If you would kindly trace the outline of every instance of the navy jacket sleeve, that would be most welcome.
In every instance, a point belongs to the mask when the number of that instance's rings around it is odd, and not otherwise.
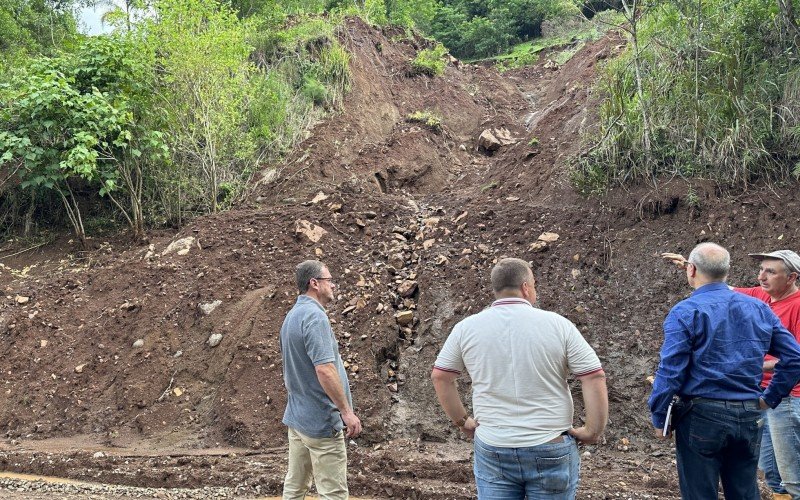
[[[661,350],[661,358],[654,382],[652,392],[648,402],[652,416],[652,422],[654,426],[660,428],[664,426],[667,408],[674,395],[676,395],[685,382],[691,357],[692,345],[692,339],[690,330],[681,316],[678,305],[667,316],[664,323],[664,343]]]
[[[777,316],[773,315],[773,333],[770,346],[769,353],[780,360],[776,365],[771,382],[763,394],[763,399],[771,408],[775,408],[781,402],[782,398],[789,394],[800,378],[800,346],[795,338],[781,323]]]

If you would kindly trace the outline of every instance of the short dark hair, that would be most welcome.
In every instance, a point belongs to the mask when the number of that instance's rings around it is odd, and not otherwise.
[[[515,258],[504,258],[499,261],[491,271],[491,280],[493,291],[497,293],[507,289],[518,289],[523,283],[527,282],[532,274],[531,267],[529,263],[521,259]]]
[[[730,269],[730,256],[728,251],[724,248],[714,243],[707,242],[697,245],[691,252],[687,261],[695,266],[699,272],[711,279],[718,280],[724,280],[728,274]]]
[[[311,279],[321,277],[322,269],[326,267],[323,263],[317,260],[307,260],[297,265],[295,275],[298,289],[301,294],[305,294],[309,288],[309,283]]]

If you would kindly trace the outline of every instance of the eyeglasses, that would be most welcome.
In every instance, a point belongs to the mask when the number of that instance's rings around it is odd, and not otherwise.
[[[329,280],[333,281],[333,277],[316,277],[311,279],[322,280]]]

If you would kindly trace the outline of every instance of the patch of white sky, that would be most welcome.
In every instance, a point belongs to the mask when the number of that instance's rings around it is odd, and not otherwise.
[[[88,35],[95,35],[109,33],[113,31],[113,27],[107,23],[102,23],[102,16],[112,8],[108,5],[99,5],[95,7],[81,7],[79,10],[79,23],[81,31]]]

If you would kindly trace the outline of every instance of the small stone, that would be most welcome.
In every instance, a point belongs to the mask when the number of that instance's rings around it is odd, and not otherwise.
[[[26,304],[30,301],[30,297],[19,295],[18,294],[15,298],[16,303],[20,305]]]
[[[93,454],[93,458],[97,459],[102,458],[103,458],[107,455],[104,452],[100,451],[97,452]]]
[[[205,303],[199,305],[200,310],[206,315],[211,314],[218,306],[222,304],[222,300],[214,300],[213,302]]]
[[[173,358],[177,358],[181,357],[183,353],[182,350],[178,350],[173,356]]]
[[[119,308],[122,310],[127,311],[132,311],[138,308],[138,305],[132,302],[126,300],[123,304],[121,304]]]
[[[223,339],[223,335],[218,333],[216,333],[211,335],[207,341],[207,343],[211,348],[215,347],[220,344],[221,340]]]
[[[321,227],[314,224],[306,220],[299,220],[295,222],[295,232],[296,236],[305,238],[313,243],[319,242],[327,233],[327,231]]]
[[[399,325],[404,326],[411,324],[413,320],[413,311],[401,311],[394,316],[396,320]]]
[[[542,252],[548,248],[548,244],[544,241],[536,240],[538,241],[533,242],[529,247],[529,251],[537,253]]]
[[[387,388],[391,391],[390,392],[396,393],[398,390],[398,385],[396,382],[392,382],[392,383],[387,384]]]
[[[572,269],[571,272],[573,279],[577,279],[580,276],[581,272],[579,269]]]
[[[175,252],[179,255],[184,255],[188,254],[191,248],[197,244],[198,247],[200,245],[196,243],[196,238],[192,236],[182,238],[172,242],[167,247],[160,255],[165,256],[170,253]]]
[[[142,339],[138,339],[133,343],[133,347],[136,348],[140,348],[144,346],[144,340]]]
[[[43,339],[41,340],[40,341],[40,348],[44,348],[47,347],[48,343],[48,341]]]
[[[75,373],[81,374],[83,371],[86,365],[87,364],[83,364],[76,366],[74,369]]]
[[[320,191],[311,201],[312,204],[316,204],[327,199],[328,199],[328,197],[324,192]]]
[[[401,297],[407,298],[413,296],[418,289],[418,285],[416,281],[408,280],[403,281],[398,287],[398,292]]]
[[[176,397],[180,397],[184,393],[183,389],[179,388],[180,387],[175,387],[172,392]]]
[[[538,240],[543,241],[548,243],[552,243],[558,240],[560,236],[556,233],[552,232],[543,232],[538,238]]]

